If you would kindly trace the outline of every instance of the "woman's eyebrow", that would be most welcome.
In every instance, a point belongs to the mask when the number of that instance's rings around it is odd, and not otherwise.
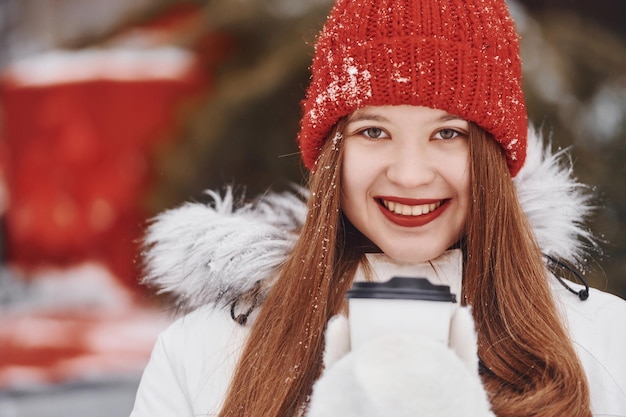
[[[389,122],[389,120],[383,116],[373,113],[362,111],[358,111],[352,114],[348,119],[347,123],[362,121],[364,120],[382,122]],[[451,114],[445,114],[433,121],[438,122],[444,122],[453,120],[466,121],[467,120],[459,116]]]
[[[389,120],[383,116],[375,114],[376,113],[361,112],[357,111],[352,115],[348,118],[347,123],[350,123],[359,121],[368,120],[380,122],[388,122]]]
[[[452,120],[467,121],[467,120],[459,116],[451,114],[445,114],[436,120],[436,121],[441,122],[451,121]]]

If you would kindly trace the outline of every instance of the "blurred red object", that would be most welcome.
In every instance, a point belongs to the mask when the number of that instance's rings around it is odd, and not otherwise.
[[[99,261],[108,266],[115,275],[131,286],[137,281],[136,246],[146,216],[144,199],[152,181],[150,151],[161,142],[175,138],[182,103],[200,93],[207,85],[207,79],[193,53],[171,48],[156,48],[152,50],[90,50],[71,53],[61,52],[51,53],[13,65],[3,74],[0,91],[4,114],[2,138],[6,154],[4,160],[9,202],[5,217],[5,260],[23,269],[70,265],[86,261]]]
[[[86,263],[69,268],[49,269],[36,272],[29,283],[13,282],[25,296],[11,300],[3,305],[0,317],[0,390],[13,388],[18,389],[70,381],[85,381],[129,375],[139,375],[147,362],[157,336],[172,320],[170,315],[156,308],[138,304],[130,291],[109,271],[100,265]]]
[[[128,28],[102,47],[72,51],[54,51],[13,63],[0,74],[0,213],[3,217],[3,260],[18,268],[0,269],[5,286],[15,294],[2,294],[0,325],[0,389],[139,374],[145,366],[158,333],[171,322],[170,316],[137,295],[138,269],[135,261],[142,230],[147,217],[146,198],[153,187],[158,186],[154,154],[177,140],[194,103],[210,94],[211,73],[234,46],[231,37],[206,32],[199,7],[177,7],[141,26]]]

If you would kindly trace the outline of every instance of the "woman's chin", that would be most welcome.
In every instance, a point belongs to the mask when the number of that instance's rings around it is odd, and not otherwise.
[[[394,248],[390,248],[382,251],[390,258],[396,262],[401,263],[420,263],[429,261],[434,259],[441,255],[445,250],[431,250],[427,251],[405,250]]]

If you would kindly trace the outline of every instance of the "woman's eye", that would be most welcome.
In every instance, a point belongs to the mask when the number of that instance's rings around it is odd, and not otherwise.
[[[457,131],[453,129],[441,129],[436,133],[435,137],[441,139],[447,140],[452,139],[460,135],[461,134]]]
[[[376,139],[385,137],[385,134],[383,130],[379,128],[366,128],[368,129],[364,129],[361,133],[367,137],[372,139]]]

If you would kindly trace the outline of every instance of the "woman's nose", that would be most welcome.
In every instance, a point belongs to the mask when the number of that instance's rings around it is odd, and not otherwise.
[[[387,175],[390,180],[398,185],[408,188],[414,188],[431,182],[435,179],[436,173],[433,161],[428,152],[427,146],[417,146],[412,144],[409,146],[400,146],[396,148],[391,159],[390,157]]]

